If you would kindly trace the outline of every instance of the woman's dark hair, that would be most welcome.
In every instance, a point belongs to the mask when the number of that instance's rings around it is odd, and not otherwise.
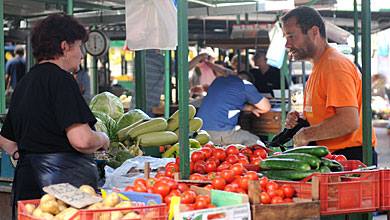
[[[248,82],[254,83],[255,79],[253,75],[254,74],[249,73],[251,72],[244,71],[240,71],[237,75],[240,79],[250,81]]]
[[[75,41],[80,40],[84,43],[87,39],[87,31],[76,19],[71,16],[66,15],[62,14],[54,14],[49,16],[41,21],[33,28],[31,41],[32,43],[33,56],[39,61],[47,59],[53,59],[63,55],[63,52],[61,48],[61,42],[65,41],[70,44],[74,43]]]
[[[310,7],[305,6],[301,6],[287,12],[286,14],[281,17],[281,21],[284,23],[291,18],[296,18],[297,22],[301,29],[304,34],[307,34],[308,30],[314,26],[316,26],[319,28],[321,37],[325,39],[326,39],[326,34],[325,25],[323,20],[321,16],[318,12],[318,11]]]

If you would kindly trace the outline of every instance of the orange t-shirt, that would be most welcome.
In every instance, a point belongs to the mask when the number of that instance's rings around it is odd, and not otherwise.
[[[347,107],[352,106],[358,108],[360,123],[360,128],[350,134],[336,138],[316,141],[318,145],[323,145],[328,147],[331,151],[356,146],[362,146],[363,141],[362,132],[362,85],[361,74],[355,65],[343,55],[333,48],[327,48],[319,60],[314,63],[313,69],[306,85],[304,97],[304,115],[311,125],[316,125],[328,118],[332,117],[335,113],[335,108],[340,107]],[[376,137],[374,131],[372,133],[372,145],[376,146]]]

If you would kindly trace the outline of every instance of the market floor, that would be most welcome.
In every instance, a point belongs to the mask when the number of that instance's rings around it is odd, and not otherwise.
[[[376,150],[378,154],[378,161],[379,167],[390,167],[390,135],[387,134],[387,129],[382,127],[375,127],[375,130],[377,138],[377,145]],[[378,216],[374,216],[373,220],[386,220],[388,216],[384,215],[380,215]]]

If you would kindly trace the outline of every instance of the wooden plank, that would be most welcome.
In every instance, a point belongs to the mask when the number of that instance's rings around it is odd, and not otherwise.
[[[263,205],[257,204],[251,205],[252,219],[255,220],[261,220],[265,219],[270,220],[281,220],[285,219],[292,220],[315,220],[320,219],[320,206],[319,201],[313,201],[308,200],[304,201],[296,201],[293,203],[283,204]]]

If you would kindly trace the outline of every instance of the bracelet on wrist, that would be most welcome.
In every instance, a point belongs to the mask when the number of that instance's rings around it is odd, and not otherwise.
[[[20,159],[19,158],[18,150],[17,150],[12,154],[11,158],[12,156],[12,159],[16,160]],[[18,157],[16,157],[16,154],[18,154]]]

